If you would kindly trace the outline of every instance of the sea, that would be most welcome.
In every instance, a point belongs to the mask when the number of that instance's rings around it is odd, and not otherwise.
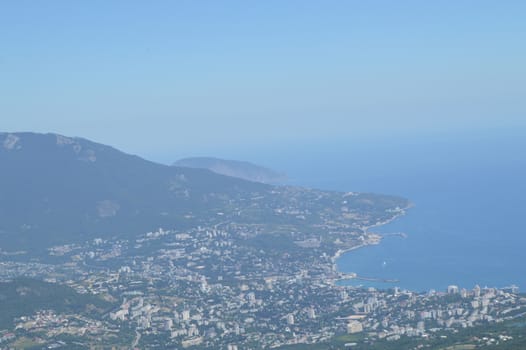
[[[354,272],[363,277],[397,280],[397,283],[371,282],[356,280],[345,282],[355,285],[385,289],[396,287],[416,291],[445,290],[450,284],[469,289],[476,285],[492,287],[518,286],[520,291],[526,292],[526,135],[519,130],[488,131],[475,133],[464,132],[427,135],[383,136],[368,138],[341,140],[330,143],[295,145],[261,161],[276,169],[285,171],[289,176],[291,184],[329,190],[370,192],[407,197],[414,205],[404,216],[386,225],[370,230],[385,235],[380,244],[361,248],[343,254],[337,261],[338,270],[345,272]],[[391,233],[406,233],[405,238]]]

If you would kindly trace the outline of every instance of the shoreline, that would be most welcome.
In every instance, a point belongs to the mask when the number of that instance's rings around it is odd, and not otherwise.
[[[410,203],[409,205],[403,208],[401,208],[402,212],[398,213],[392,217],[383,221],[380,221],[374,224],[367,226],[360,227],[362,231],[365,235],[369,229],[386,225],[392,222],[401,217],[405,216],[407,213],[406,211],[414,206],[414,204]]]
[[[343,255],[354,250],[365,247],[373,245],[377,245],[381,243],[384,237],[382,235],[368,232],[369,229],[386,225],[392,222],[397,219],[406,215],[406,210],[410,209],[414,205],[411,203],[406,207],[402,208],[402,212],[395,215],[393,217],[383,221],[380,221],[371,225],[367,226],[360,227],[360,229],[365,236],[374,235],[375,241],[371,243],[367,242],[362,243],[357,245],[353,247],[342,249],[338,249],[331,259],[332,263],[332,269],[334,273],[339,274],[346,274],[350,272],[339,271],[337,267],[337,260]],[[333,283],[336,279],[333,279]]]

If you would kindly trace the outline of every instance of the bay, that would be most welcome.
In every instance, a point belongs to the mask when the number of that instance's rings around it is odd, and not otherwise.
[[[285,170],[292,178],[291,182],[298,185],[343,191],[360,191],[399,195],[410,199],[415,204],[405,216],[389,224],[372,230],[386,235],[379,245],[361,248],[342,255],[337,261],[338,269],[344,272],[354,272],[366,277],[400,280],[395,284],[376,282],[356,282],[361,285],[388,288],[395,286],[416,291],[443,290],[452,284],[471,289],[475,285],[494,287],[517,285],[522,291],[526,291],[526,230],[524,222],[526,215],[526,143],[519,133],[491,134],[481,135],[453,135],[396,140],[388,139],[366,142],[304,147],[303,152],[283,153],[266,162],[276,168]],[[388,234],[406,232],[407,238]]]

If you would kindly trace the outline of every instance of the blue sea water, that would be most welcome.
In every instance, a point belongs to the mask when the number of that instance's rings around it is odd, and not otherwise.
[[[405,232],[408,238],[387,235],[379,245],[365,247],[344,254],[337,262],[339,270],[346,272],[357,272],[360,276],[399,280],[396,284],[376,283],[358,283],[379,288],[399,287],[417,291],[442,290],[452,283],[470,289],[476,284],[493,287],[502,287],[514,284],[526,292],[526,144],[521,133],[489,133],[480,135],[443,135],[398,139],[383,139],[346,143],[309,149],[292,149],[266,163],[288,172],[292,183],[305,186],[344,191],[362,191],[398,195],[408,198],[415,204],[405,216],[387,225],[373,230],[380,233]]]

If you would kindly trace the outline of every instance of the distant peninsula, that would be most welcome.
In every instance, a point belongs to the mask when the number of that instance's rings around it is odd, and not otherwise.
[[[228,160],[211,157],[193,157],[179,160],[172,165],[182,167],[206,169],[218,174],[234,177],[250,181],[271,184],[283,184],[287,181],[287,177],[284,173],[280,173],[275,171],[249,162],[233,160]]]

